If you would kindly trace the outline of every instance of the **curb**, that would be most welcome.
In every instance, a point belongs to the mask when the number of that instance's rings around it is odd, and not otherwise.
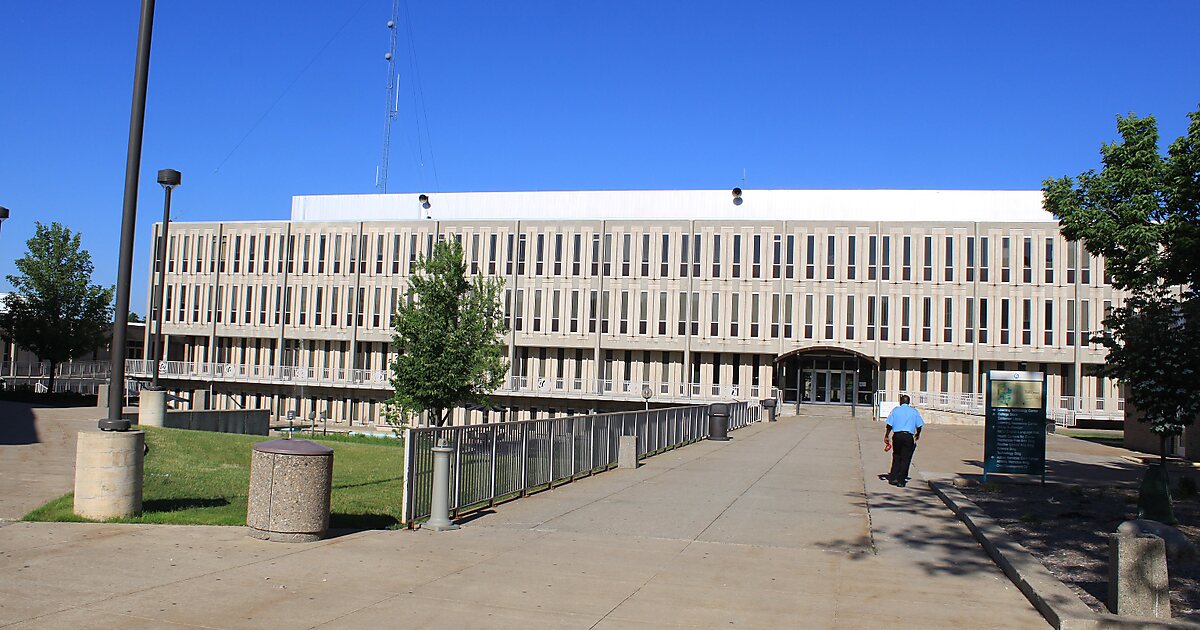
[[[923,474],[930,487],[964,523],[987,553],[1053,628],[1061,630],[1148,628],[1197,629],[1200,625],[1184,621],[1165,621],[1130,618],[1095,612],[1026,549],[1010,537],[1000,525],[950,483],[951,475]]]

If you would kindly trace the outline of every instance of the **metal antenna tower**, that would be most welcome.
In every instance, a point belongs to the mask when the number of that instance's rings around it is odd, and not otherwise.
[[[397,35],[398,17],[400,6],[400,0],[393,0],[391,19],[387,22],[390,38],[389,50],[385,55],[385,59],[388,63],[387,95],[381,164],[377,167],[376,182],[377,189],[382,193],[386,193],[389,167],[389,158],[392,123],[398,113],[398,91],[399,77],[396,71]]]

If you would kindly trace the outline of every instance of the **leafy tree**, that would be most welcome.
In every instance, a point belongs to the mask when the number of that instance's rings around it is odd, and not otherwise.
[[[1076,178],[1047,179],[1044,183],[1045,208],[1058,218],[1065,238],[1081,241],[1090,253],[1105,256],[1114,287],[1128,292],[1125,303],[1103,321],[1107,330],[1096,337],[1108,350],[1105,373],[1119,379],[1142,417],[1159,436],[1163,464],[1168,437],[1179,434],[1200,412],[1200,396],[1195,389],[1200,371],[1200,111],[1190,113],[1187,134],[1173,141],[1165,156],[1160,152],[1156,120],[1152,117],[1118,117],[1117,128],[1122,141],[1101,146],[1102,171],[1087,170]]]
[[[462,245],[454,240],[437,243],[430,257],[421,257],[416,275],[411,276],[409,299],[398,305],[394,325],[393,343],[397,354],[391,365],[395,396],[388,402],[403,413],[428,413],[432,422],[439,426],[444,425],[454,407],[467,404],[484,404],[491,393],[501,385],[509,364],[504,357],[503,334],[507,332],[499,296],[504,280],[479,276],[467,280]]]
[[[138,314],[136,312],[130,311],[128,317],[128,323],[144,323],[145,320]]]
[[[18,274],[6,276],[15,290],[5,297],[5,312],[0,315],[0,331],[19,346],[37,355],[39,359],[49,363],[50,375],[48,387],[53,392],[55,369],[59,364],[90,352],[105,343],[111,329],[113,289],[91,284],[93,269],[90,253],[81,248],[80,235],[56,222],[48,226],[38,222],[34,236],[27,241],[27,254],[15,261]]]

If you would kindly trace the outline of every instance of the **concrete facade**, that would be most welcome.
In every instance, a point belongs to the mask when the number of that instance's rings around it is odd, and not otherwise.
[[[640,403],[643,384],[650,386],[655,404],[772,397],[867,403],[875,390],[967,394],[979,392],[982,375],[991,369],[1027,369],[1047,372],[1052,402],[1112,414],[1120,402],[1114,383],[1089,371],[1103,361],[1103,349],[1086,341],[1120,297],[1105,280],[1104,263],[1063,238],[1034,191],[746,191],[737,199],[727,191],[578,191],[566,193],[465,193],[437,195],[421,208],[414,195],[367,195],[295,198],[292,221],[172,224],[166,266],[164,375],[183,390],[205,385],[213,390],[215,408],[270,407],[277,416],[334,417],[356,423],[379,422],[389,390],[391,312],[406,296],[408,276],[439,239],[461,241],[470,274],[503,278],[511,372],[496,401],[505,410],[456,410],[456,422],[537,417]]]

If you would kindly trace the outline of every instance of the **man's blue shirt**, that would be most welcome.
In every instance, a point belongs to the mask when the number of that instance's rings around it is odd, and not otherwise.
[[[918,411],[909,405],[899,405],[889,413],[886,424],[892,428],[893,432],[902,432],[915,433],[916,429],[922,427],[924,423]]]

